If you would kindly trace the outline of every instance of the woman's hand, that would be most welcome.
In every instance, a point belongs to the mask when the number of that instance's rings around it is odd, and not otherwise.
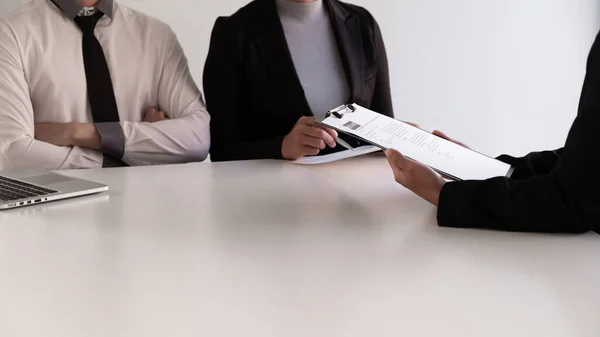
[[[317,155],[328,146],[332,148],[336,148],[336,139],[338,135],[336,131],[331,129],[325,128],[315,123],[315,117],[301,117],[290,133],[284,138],[282,146],[282,156],[286,159],[293,160],[310,155]]]

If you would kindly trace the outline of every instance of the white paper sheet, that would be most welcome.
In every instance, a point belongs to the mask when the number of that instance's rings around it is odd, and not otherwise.
[[[406,156],[423,163],[441,172],[461,180],[473,179],[478,180],[507,175],[510,169],[510,165],[504,163],[440,138],[425,131],[389,117],[377,113],[353,104],[355,111],[344,113],[341,119],[333,116],[324,119],[322,123],[339,131],[356,136],[371,143],[386,148],[393,148],[398,150]]]
[[[330,155],[304,157],[292,162],[292,163],[296,164],[307,165],[314,165],[328,163],[367,154],[376,152],[382,150],[375,146],[362,146],[353,150],[346,150],[335,153],[329,154]]]

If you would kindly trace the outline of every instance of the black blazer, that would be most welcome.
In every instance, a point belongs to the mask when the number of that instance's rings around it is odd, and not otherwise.
[[[313,115],[306,98],[294,66],[274,0],[255,0],[228,18],[219,18],[213,29],[208,57],[205,65],[203,82],[208,111],[211,115],[211,161],[258,159],[282,159],[281,147],[283,139],[292,129],[300,117]],[[386,115],[393,116],[386,51],[379,27],[374,19],[367,10],[335,0],[323,0],[329,13],[351,93],[348,103],[356,103]]]
[[[534,153],[520,159],[504,156],[499,159],[516,166],[513,179],[496,178],[485,181],[469,181],[448,183],[443,189],[440,198],[438,214],[438,221],[441,226],[454,227],[483,228],[525,232],[578,233],[590,231],[600,232],[600,34],[596,39],[589,56],[586,76],[581,97],[578,114],[569,133],[565,147],[560,150]]]

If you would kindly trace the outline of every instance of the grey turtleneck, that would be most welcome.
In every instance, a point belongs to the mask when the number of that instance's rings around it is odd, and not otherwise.
[[[295,2],[290,0],[276,0],[276,5],[296,71],[298,75],[310,107],[315,116],[322,116],[329,110],[342,104],[348,103],[350,96],[350,91],[331,24],[330,19],[322,0],[306,3]]]

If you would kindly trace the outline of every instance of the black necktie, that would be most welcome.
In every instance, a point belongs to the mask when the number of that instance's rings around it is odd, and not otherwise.
[[[101,45],[94,34],[94,30],[99,20],[103,17],[103,13],[99,12],[91,16],[81,16],[74,19],[83,33],[82,47],[86,78],[89,102],[90,102],[93,119],[95,123],[112,122],[119,122],[119,117],[118,110],[111,78],[107,62]]]

